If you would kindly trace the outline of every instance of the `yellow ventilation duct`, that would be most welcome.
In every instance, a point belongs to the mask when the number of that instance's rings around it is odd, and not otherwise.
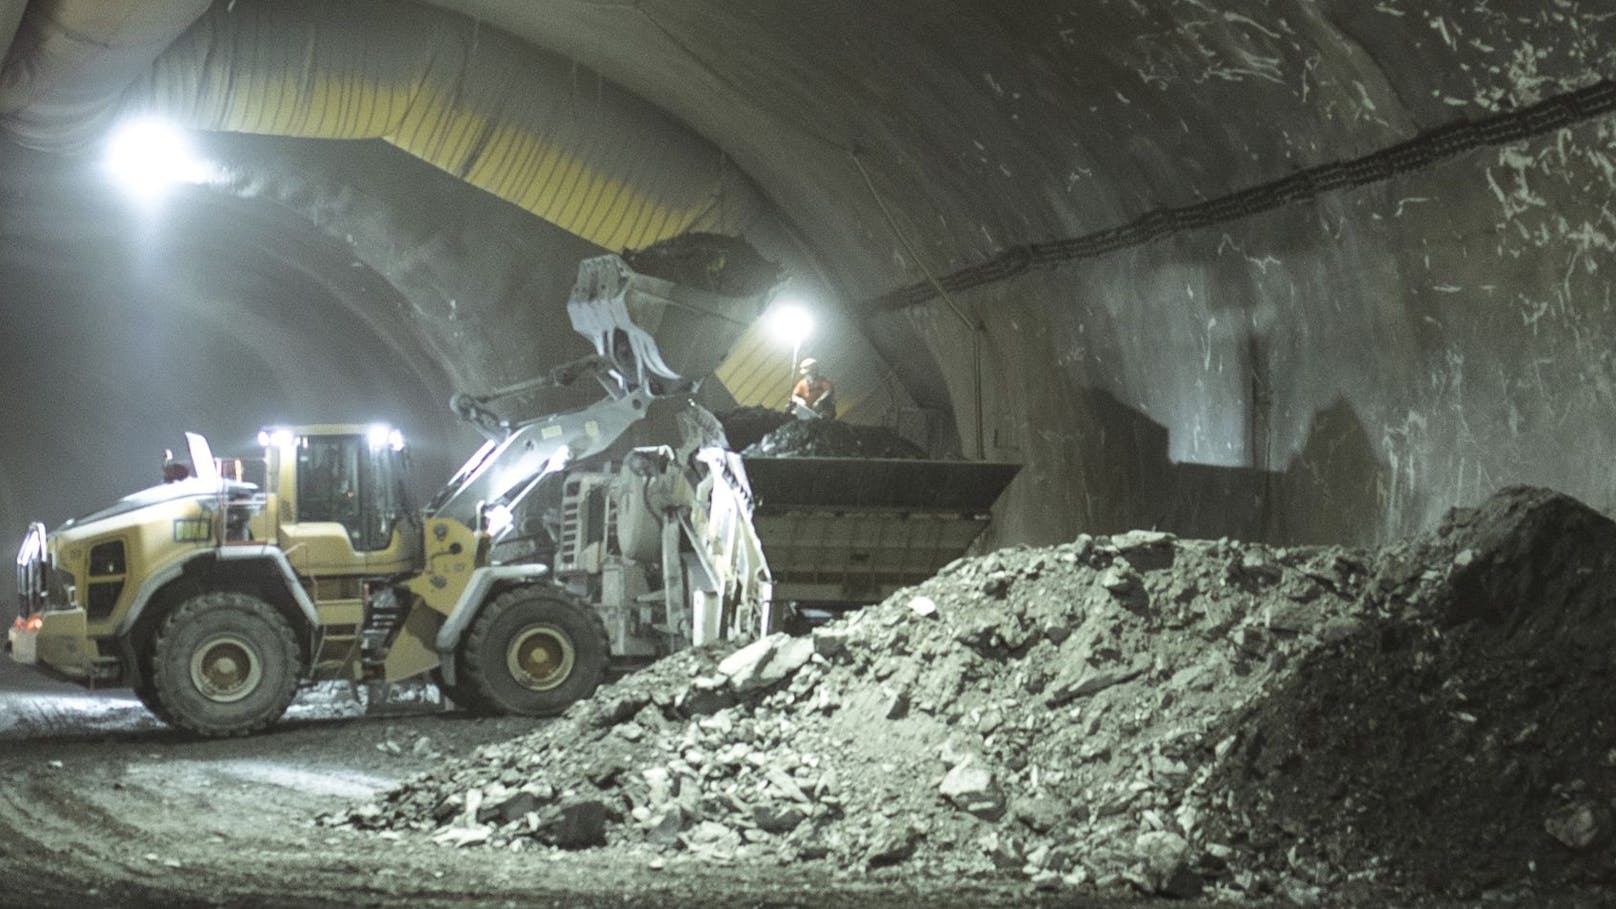
[[[157,60],[149,75],[131,87],[130,106],[156,112],[194,128],[334,139],[381,139],[606,249],[638,248],[688,230],[739,232],[768,208],[750,182],[730,166],[719,149],[664,113],[577,65],[460,16],[417,4],[371,0],[218,3]]]
[[[27,0],[0,0],[0,62],[6,58],[12,41],[27,5]],[[0,99],[4,99],[6,92],[4,85],[7,80],[0,75]]]
[[[139,74],[148,70],[153,60],[207,9],[209,0],[122,0],[113,4],[102,0],[0,0],[0,127],[27,147],[53,150],[72,150],[89,144],[104,130],[123,89]]]

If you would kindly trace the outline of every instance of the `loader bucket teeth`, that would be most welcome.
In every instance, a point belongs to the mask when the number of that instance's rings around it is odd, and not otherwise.
[[[624,257],[609,254],[581,262],[577,282],[567,305],[573,329],[592,343],[599,355],[613,361],[621,381],[631,389],[657,378],[668,383],[700,379],[717,369],[734,343],[761,314],[775,279],[737,284],[718,280],[730,259],[713,247],[675,261],[644,251],[634,259],[643,268],[668,267],[667,276],[658,276],[632,267]],[[680,270],[689,271],[694,266],[713,279],[704,286],[681,281]],[[708,244],[745,244],[737,238],[708,238]],[[762,263],[754,251],[749,256]]]

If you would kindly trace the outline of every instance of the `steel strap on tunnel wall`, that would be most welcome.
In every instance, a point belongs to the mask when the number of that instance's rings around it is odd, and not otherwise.
[[[1606,80],[1576,91],[1560,95],[1523,109],[1482,120],[1453,123],[1391,147],[1354,159],[1305,169],[1279,180],[1195,205],[1154,210],[1129,223],[1078,237],[1010,247],[986,262],[931,280],[915,283],[866,301],[865,305],[891,311],[927,302],[939,296],[939,288],[954,293],[1005,280],[1037,266],[1045,267],[1111,253],[1185,231],[1202,229],[1317,197],[1328,192],[1374,184],[1475,149],[1523,140],[1616,112],[1616,82]]]

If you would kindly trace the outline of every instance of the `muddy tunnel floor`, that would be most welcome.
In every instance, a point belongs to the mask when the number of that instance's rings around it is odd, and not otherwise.
[[[56,686],[8,664],[0,671],[0,905],[530,906],[1197,906],[1201,905],[1608,906],[1616,903],[1616,523],[1567,497],[1523,486],[1451,514],[1430,533],[1373,551],[1187,540],[1147,530],[961,559],[926,582],[808,635],[683,652],[609,685],[556,720],[475,719],[442,709],[432,688],[401,689],[372,711],[344,687],[311,689],[270,732],[244,740],[200,741],[161,727],[130,697]]]
[[[564,906],[568,907],[769,906],[930,906],[1113,905],[1036,893],[1023,881],[954,881],[901,872],[842,874],[831,868],[802,870],[704,860],[628,861],[610,852],[512,852],[446,848],[425,834],[382,834],[322,826],[315,818],[377,795],[418,773],[534,730],[543,720],[474,717],[408,701],[370,713],[343,688],[322,688],[305,695],[272,731],[247,739],[204,741],[164,727],[127,692],[93,693],[42,679],[7,660],[0,667],[0,907],[236,906],[310,907]]]

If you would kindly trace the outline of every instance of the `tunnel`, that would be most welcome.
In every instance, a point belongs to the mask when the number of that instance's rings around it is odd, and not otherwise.
[[[803,305],[817,322],[808,338],[782,342],[761,318],[741,335],[700,392],[711,410],[785,407],[803,355],[835,379],[840,422],[899,435],[932,460],[1018,464],[971,556],[1113,546],[1119,568],[1102,585],[1124,605],[1161,538],[1355,552],[1471,533],[1499,490],[1550,489],[1588,510],[1586,539],[1605,539],[1595,516],[1616,509],[1616,144],[1616,15],[1592,0],[1521,4],[1419,0],[1137,0],[793,4],[684,0],[128,0],[0,0],[0,357],[7,387],[0,450],[0,527],[56,526],[153,483],[186,431],[205,432],[217,451],[242,452],[267,425],[388,421],[410,437],[423,499],[482,441],[448,401],[509,386],[590,353],[565,314],[579,261],[702,232],[743,237],[785,276],[769,306]],[[129,124],[157,121],[181,129],[197,165],[156,193],[130,192],[107,167],[109,147]],[[1287,583],[1394,590],[1388,569],[1261,564],[1236,552],[1222,587]],[[1554,797],[1589,809],[1596,850],[1610,848],[1610,764]],[[1131,882],[1151,896],[1172,895],[1171,875],[1144,860]],[[1442,553],[1444,579],[1488,553],[1479,543]],[[957,574],[1001,600],[991,564]],[[902,865],[907,838],[888,853],[866,848],[870,866]],[[533,408],[582,407],[590,393],[549,396]],[[1166,668],[1108,670],[1104,687]],[[1050,859],[1042,884],[1076,871]],[[1288,732],[1248,747],[1254,762]],[[1594,737],[1616,755],[1608,720]],[[1027,683],[1043,697],[1065,681]],[[972,724],[1009,709],[984,704]]]

